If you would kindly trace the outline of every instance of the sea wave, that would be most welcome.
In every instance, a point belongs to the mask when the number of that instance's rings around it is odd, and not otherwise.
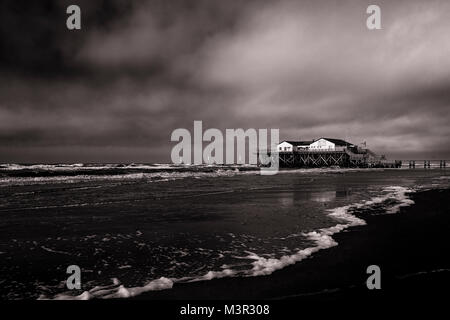
[[[158,182],[169,181],[187,178],[218,177],[239,174],[254,174],[259,173],[260,168],[255,165],[187,165],[165,164],[92,164],[77,163],[73,164],[0,164],[0,186],[49,184],[54,183],[74,183],[94,181],[116,180],[147,180],[147,182]],[[372,168],[368,169],[330,167],[322,168],[281,169],[277,174],[339,174],[348,172],[369,171],[378,171],[387,169]]]
[[[145,180],[148,182],[156,182],[177,180],[191,177],[195,178],[229,176],[229,175],[255,173],[260,169],[255,166],[241,166],[237,165],[227,166],[201,165],[197,166],[161,164],[143,165],[134,164],[126,165],[113,164],[99,165],[74,164],[68,165],[24,165],[8,164],[6,165],[0,165],[0,186],[45,184],[52,183],[73,183],[93,181],[118,180]]]
[[[331,236],[350,227],[366,225],[366,221],[350,213],[354,210],[359,209],[368,209],[373,206],[382,204],[388,202],[385,207],[385,213],[389,214],[398,212],[400,208],[414,204],[414,201],[409,198],[408,194],[414,192],[414,190],[399,186],[390,186],[382,190],[383,195],[374,197],[368,200],[357,203],[328,210],[328,215],[342,222],[334,226],[313,231],[303,234],[317,245],[299,251],[291,255],[286,255],[278,259],[268,259],[252,253],[247,258],[255,260],[252,265],[254,266],[249,275],[253,276],[268,275],[275,271],[300,261],[308,257],[319,250],[330,248],[339,244]]]
[[[381,190],[380,194],[366,200],[344,206],[334,208],[327,211],[327,215],[335,219],[338,223],[330,227],[300,233],[315,245],[297,251],[291,254],[287,254],[277,258],[264,257],[253,252],[246,251],[247,255],[239,258],[249,261],[249,268],[245,269],[234,269],[230,266],[224,266],[223,270],[211,270],[201,275],[178,278],[161,277],[150,281],[143,286],[137,287],[127,288],[117,279],[113,279],[113,284],[104,286],[97,286],[77,296],[70,295],[70,292],[58,294],[53,297],[42,296],[38,299],[56,299],[60,300],[73,299],[77,300],[90,299],[125,298],[132,297],[150,291],[171,289],[175,283],[181,283],[203,281],[227,277],[247,277],[269,275],[274,272],[301,261],[309,257],[319,250],[330,248],[339,245],[332,236],[350,227],[366,225],[365,221],[354,214],[355,210],[369,209],[382,206],[385,214],[391,214],[399,212],[400,208],[414,204],[414,202],[407,196],[415,190],[400,186],[389,186]],[[294,234],[286,237],[286,238],[298,236],[298,234]]]
[[[119,279],[112,279],[114,284],[105,286],[99,286],[95,287],[88,291],[85,291],[81,294],[77,296],[71,296],[67,294],[59,294],[52,298],[52,300],[88,300],[95,299],[126,298],[132,297],[149,291],[156,291],[160,290],[169,289],[173,287],[173,281],[167,278],[162,277],[151,281],[145,285],[140,287],[127,288],[120,284]],[[44,296],[40,296],[39,300],[48,300],[48,298]]]

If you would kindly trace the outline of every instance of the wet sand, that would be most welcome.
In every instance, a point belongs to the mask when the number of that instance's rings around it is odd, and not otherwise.
[[[401,208],[398,214],[382,214],[382,208],[357,212],[356,215],[366,220],[367,226],[353,227],[333,236],[339,245],[316,253],[304,261],[275,272],[268,276],[241,278],[226,278],[186,284],[176,283],[172,289],[145,293],[132,299],[218,300],[227,299],[294,299],[306,302],[339,301],[366,301],[383,300],[392,302],[401,299],[412,300],[440,300],[447,297],[443,294],[450,284],[450,243],[449,239],[450,229],[450,189],[425,191],[412,194],[411,198],[416,202],[413,206]],[[374,264],[381,268],[381,290],[367,290],[366,280],[369,276],[366,272],[367,267]]]

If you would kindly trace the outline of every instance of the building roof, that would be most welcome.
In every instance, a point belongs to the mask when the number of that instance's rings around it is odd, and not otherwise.
[[[286,142],[294,146],[298,146],[301,145],[303,146],[308,145],[308,146],[314,141],[295,141],[289,140],[285,140],[279,143]]]
[[[320,139],[324,139],[333,143],[336,145],[340,146],[344,146],[353,145],[353,144],[348,142],[341,139],[327,138],[324,137],[314,140],[314,142],[320,140]]]

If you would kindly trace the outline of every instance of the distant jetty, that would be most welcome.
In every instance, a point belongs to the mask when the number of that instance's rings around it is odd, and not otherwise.
[[[340,139],[332,138],[321,138],[311,141],[299,141],[285,140],[278,144],[275,151],[270,152],[271,157],[277,156],[279,161],[279,166],[282,168],[321,167],[333,167],[331,166],[362,168],[398,168],[402,166],[402,161],[397,160],[391,161],[387,160],[384,155],[379,156],[366,147],[366,143],[356,145]]]

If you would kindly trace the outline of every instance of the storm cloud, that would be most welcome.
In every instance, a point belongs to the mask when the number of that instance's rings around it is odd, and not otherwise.
[[[326,136],[346,139],[354,143],[365,141],[372,150],[395,158],[418,157],[450,157],[450,114],[450,24],[447,14],[450,10],[449,1],[377,1],[382,11],[382,29],[370,31],[366,27],[368,1],[178,1],[42,1],[30,4],[24,1],[4,1],[0,9],[0,72],[0,162],[170,162],[171,132],[177,128],[192,128],[193,120],[202,120],[205,128],[279,128],[281,138],[310,139]],[[82,9],[82,30],[70,31],[65,28],[65,8],[75,2]]]

